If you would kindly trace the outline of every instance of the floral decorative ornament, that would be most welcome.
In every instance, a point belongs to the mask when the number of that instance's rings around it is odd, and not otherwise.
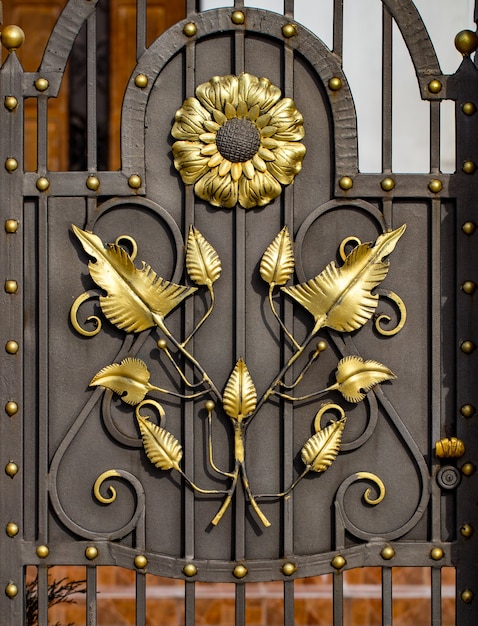
[[[176,140],[172,147],[175,166],[186,185],[194,185],[195,193],[202,199],[217,207],[231,208],[238,204],[247,209],[266,205],[281,194],[282,187],[291,184],[301,168],[306,149],[300,141],[304,136],[303,119],[292,98],[282,98],[280,89],[266,79],[244,73],[239,76],[216,76],[196,88],[196,97],[188,97],[176,114],[171,133]]]

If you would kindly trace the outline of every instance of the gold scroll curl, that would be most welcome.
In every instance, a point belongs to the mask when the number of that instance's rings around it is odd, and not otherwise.
[[[79,295],[74,302],[70,310],[70,321],[75,330],[81,335],[87,337],[92,337],[98,334],[102,328],[102,321],[98,316],[92,315],[86,318],[86,322],[92,322],[95,324],[95,328],[90,331],[83,328],[78,321],[77,313],[82,304],[91,299],[99,297],[99,294],[94,290],[89,290]]]
[[[377,291],[381,298],[385,298],[392,301],[397,308],[399,314],[398,317],[398,322],[395,327],[388,329],[383,328],[381,324],[383,322],[387,323],[391,321],[391,317],[385,314],[380,314],[375,317],[375,328],[378,333],[384,336],[392,336],[397,334],[405,325],[407,317],[406,307],[404,302],[397,294],[390,290],[378,289]]]
[[[115,477],[121,477],[121,474],[116,470],[112,469],[104,472],[97,478],[94,484],[94,495],[98,501],[104,504],[109,504],[113,503],[116,499],[117,495],[116,489],[112,486],[108,486],[108,492],[110,495],[109,497],[105,497],[102,495],[100,490],[102,485],[107,479]]]

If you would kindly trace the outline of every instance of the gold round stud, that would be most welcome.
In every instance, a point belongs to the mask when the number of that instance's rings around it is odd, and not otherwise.
[[[42,92],[43,92],[47,90],[49,86],[49,82],[47,79],[43,78],[38,78],[35,82],[34,84],[37,91]]]
[[[343,84],[341,79],[338,77],[331,77],[328,82],[328,86],[331,91],[338,91],[342,88]]]
[[[344,176],[340,178],[339,183],[339,187],[343,190],[347,190],[351,189],[353,185],[353,181],[351,177],[348,176]]]
[[[196,575],[197,573],[197,568],[193,563],[189,563],[184,566],[182,572],[183,570],[184,575],[188,577],[192,577]]]
[[[337,570],[339,570],[343,568],[346,564],[346,559],[341,555],[337,555],[332,559],[331,563],[332,567],[333,567]]]
[[[18,105],[18,100],[13,96],[6,96],[4,102],[5,107],[10,111],[12,111],[16,109]]]
[[[395,186],[395,182],[393,178],[387,177],[381,181],[381,188],[385,191],[391,191]]]
[[[244,24],[245,20],[245,14],[241,11],[234,11],[232,14],[231,19],[234,24],[239,25]]]
[[[468,355],[472,353],[473,353],[476,348],[475,344],[470,340],[466,340],[461,343],[460,348],[462,352]]]
[[[5,231],[10,234],[16,233],[18,229],[19,224],[17,220],[11,219],[9,219],[5,221]]]
[[[140,176],[136,175],[131,175],[128,180],[128,184],[130,188],[134,189],[138,189],[141,187],[142,183]]]
[[[240,579],[244,578],[248,573],[248,572],[247,568],[243,565],[238,565],[233,569],[233,574],[235,578]]]
[[[45,191],[49,189],[50,185],[50,184],[49,180],[45,177],[41,177],[37,179],[36,184],[37,189],[41,191]]]
[[[473,601],[474,597],[474,596],[473,592],[469,589],[465,589],[460,595],[461,599],[464,603],[469,604]]]
[[[183,28],[183,33],[188,37],[192,37],[196,35],[197,31],[197,27],[195,23],[191,22],[186,24]]]
[[[9,522],[6,526],[6,534],[10,537],[12,538],[18,534],[19,530],[19,528],[17,524],[13,522]]]
[[[144,74],[138,74],[135,78],[135,85],[139,88],[143,88],[147,87],[148,83],[148,77]]]
[[[443,549],[439,547],[436,547],[431,550],[430,555],[431,559],[432,559],[436,561],[443,559],[444,553]]]
[[[472,417],[475,413],[475,407],[470,404],[466,404],[461,407],[460,411],[462,416],[466,418],[468,418]]]
[[[6,586],[5,591],[6,595],[10,598],[14,598],[17,594],[18,592],[18,588],[14,583],[10,583]]]
[[[137,555],[134,560],[134,564],[136,568],[140,569],[144,569],[147,565],[148,561],[146,557],[143,555]]]
[[[395,555],[395,551],[391,546],[387,546],[382,549],[382,550],[380,554],[383,559],[386,560],[391,560]]]
[[[167,342],[164,338],[157,340],[157,347],[161,350],[166,350],[167,348]]]
[[[292,23],[289,23],[282,26],[282,35],[286,38],[290,38],[296,35],[297,33],[296,25]]]
[[[94,546],[88,546],[85,550],[85,555],[88,560],[94,560],[98,555],[98,549]]]
[[[468,56],[476,50],[478,46],[478,38],[477,33],[467,29],[461,31],[455,36],[454,43],[457,50],[464,56]]]
[[[472,462],[467,462],[461,467],[461,471],[464,476],[470,477],[475,471],[475,466]]]
[[[44,545],[41,545],[36,548],[36,553],[39,558],[46,558],[49,554],[49,550],[48,546]]]
[[[476,169],[476,165],[473,161],[469,160],[468,160],[463,163],[462,167],[462,171],[467,174],[472,174],[474,173]]]
[[[468,221],[463,224],[462,229],[462,230],[465,234],[469,236],[473,235],[476,229],[476,227],[475,223],[471,221]]]
[[[6,293],[12,294],[16,293],[18,289],[18,285],[17,281],[13,280],[6,280],[5,283],[5,289]]]
[[[17,353],[19,349],[19,345],[16,341],[12,340],[10,340],[6,343],[5,348],[6,352],[13,355]]]
[[[291,562],[286,562],[288,563],[284,563],[281,569],[282,573],[286,576],[290,576],[294,574],[297,570],[297,568],[296,564]]]
[[[5,469],[5,473],[12,478],[18,473],[19,469],[18,465],[15,462],[11,461],[6,465]]]
[[[211,412],[215,409],[215,402],[211,400],[207,400],[204,405],[206,411]]]
[[[6,403],[5,408],[6,413],[11,417],[15,415],[18,411],[19,408],[17,403],[13,401],[10,401]]]
[[[431,81],[430,81],[428,85],[428,89],[430,93],[437,94],[442,90],[442,84],[439,80],[435,79]]]
[[[472,281],[465,281],[461,286],[462,291],[468,295],[473,295],[476,289],[476,285],[477,284]]]
[[[14,158],[11,157],[5,160],[5,167],[8,172],[12,172],[16,170],[18,167],[18,161]]]
[[[318,342],[316,348],[317,352],[322,352],[326,350],[328,346],[327,342],[323,340],[322,340]]]
[[[428,187],[430,191],[434,193],[438,193],[442,190],[443,186],[442,182],[438,179],[434,179],[429,182]]]
[[[98,177],[94,175],[91,175],[87,177],[86,184],[87,188],[93,191],[97,191],[99,189],[100,185],[100,181]]]
[[[465,115],[469,116],[473,115],[476,111],[476,105],[471,102],[467,102],[462,105],[462,110]]]
[[[467,538],[471,537],[474,531],[473,527],[470,524],[466,523],[461,526],[460,531],[461,535],[466,538]]]
[[[1,34],[1,41],[4,47],[10,52],[11,52],[21,47],[25,40],[25,34],[23,30],[19,27],[15,25],[8,25],[3,28]]]

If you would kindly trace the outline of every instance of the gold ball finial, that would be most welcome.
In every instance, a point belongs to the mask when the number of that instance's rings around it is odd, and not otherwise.
[[[14,340],[8,340],[5,346],[5,349],[7,353],[13,355],[17,353],[19,349],[19,343]]]
[[[327,342],[324,340],[320,340],[317,344],[316,349],[318,353],[322,352],[326,350],[328,346]]]
[[[11,219],[7,219],[5,222],[5,231],[10,234],[16,233],[18,229],[19,224],[17,220]]]
[[[160,350],[166,350],[167,348],[167,343],[166,339],[162,338],[157,341],[157,345]]]
[[[12,478],[18,473],[19,469],[18,465],[15,462],[11,461],[5,466],[5,471],[8,476]]]
[[[476,289],[476,284],[474,281],[466,280],[461,286],[461,290],[468,295],[473,295]]]
[[[395,551],[391,546],[387,546],[382,549],[382,550],[380,554],[383,559],[386,560],[391,560],[395,555]]]
[[[462,105],[462,110],[465,115],[469,116],[473,115],[476,111],[476,105],[472,102],[467,102]]]
[[[49,86],[49,82],[47,79],[39,77],[35,82],[35,87],[39,92],[43,92],[47,90]]]
[[[5,163],[5,167],[8,172],[14,172],[18,167],[18,162],[15,158],[11,157],[6,159]]]
[[[342,88],[343,84],[341,79],[338,77],[331,77],[328,82],[328,86],[331,91],[338,91]]]
[[[469,236],[473,235],[476,229],[476,227],[475,223],[471,221],[468,221],[463,224],[462,229],[462,230],[465,234]]]
[[[88,546],[85,550],[85,555],[88,560],[94,560],[98,555],[98,549],[94,546]]]
[[[281,569],[282,573],[286,576],[290,576],[294,574],[297,570],[297,568],[296,564],[291,562],[287,562],[286,564],[285,562]]]
[[[470,404],[466,404],[461,407],[460,411],[462,416],[466,418],[472,418],[475,413],[475,407]]]
[[[93,191],[97,191],[99,189],[100,185],[100,181],[98,177],[94,175],[90,175],[87,177],[86,184],[87,188]]]
[[[186,24],[183,28],[183,33],[188,37],[192,37],[196,35],[197,33],[197,27],[195,23],[191,22]]]
[[[129,177],[128,182],[129,187],[133,189],[138,189],[141,187],[142,183],[141,177],[138,175],[133,174]]]
[[[472,174],[474,173],[476,169],[476,165],[473,161],[469,160],[468,160],[463,163],[462,167],[462,171],[467,174]]]
[[[215,409],[215,402],[211,400],[207,400],[204,405],[206,411],[211,412]]]
[[[475,51],[478,47],[478,38],[477,33],[470,30],[462,30],[455,36],[454,43],[457,50],[464,56],[468,56]]]
[[[348,190],[352,188],[353,186],[353,181],[351,177],[347,176],[344,176],[340,178],[339,183],[339,187],[343,190]]]
[[[468,355],[473,353],[476,348],[475,344],[470,340],[466,340],[461,343],[460,347],[463,353],[467,354]]]
[[[196,575],[197,573],[197,567],[192,563],[188,563],[183,567],[183,571],[184,575],[188,577],[192,577]]]
[[[232,14],[231,19],[233,23],[237,25],[241,25],[245,23],[245,16],[244,12],[240,11],[234,11]]]
[[[341,555],[337,555],[332,559],[331,563],[332,567],[333,567],[338,570],[342,569],[346,564],[346,559]]]
[[[9,522],[6,526],[6,534],[10,537],[12,538],[18,534],[19,530],[19,528],[17,524],[13,522]]]
[[[10,52],[14,51],[21,47],[25,40],[25,35],[23,30],[19,27],[15,25],[11,25],[3,27],[1,34],[1,41],[4,47]]]
[[[17,281],[10,279],[5,281],[5,292],[9,294],[15,294],[18,290],[18,285]]]
[[[393,178],[389,177],[387,177],[381,181],[381,188],[385,191],[391,191],[395,186],[395,182]]]
[[[6,96],[4,100],[4,104],[7,110],[12,111],[16,109],[18,105],[18,101],[16,97],[12,96]]]
[[[143,555],[137,555],[134,560],[134,564],[136,568],[140,569],[144,569],[147,566],[148,562],[147,558]]]
[[[438,193],[442,190],[443,186],[442,182],[438,179],[434,179],[429,182],[428,186],[429,190],[433,193]]]
[[[247,568],[243,565],[238,565],[233,569],[233,574],[235,578],[240,579],[244,578],[248,573],[248,572]]]
[[[466,538],[467,538],[471,537],[474,531],[473,527],[470,524],[466,523],[461,526],[460,531],[461,535]]]
[[[474,597],[474,596],[473,592],[469,589],[465,589],[460,595],[461,599],[464,603],[469,604],[473,601]]]
[[[285,24],[282,28],[282,35],[286,38],[290,38],[296,35],[297,33],[296,25],[292,23],[287,23],[289,24]]]
[[[472,462],[467,462],[461,467],[461,471],[464,476],[469,477],[475,472],[475,466]]]
[[[432,559],[436,561],[443,559],[444,553],[443,549],[439,547],[436,547],[431,550],[430,555],[431,559]]]
[[[138,74],[135,78],[135,85],[139,88],[143,88],[147,87],[148,83],[148,77],[144,74]]]
[[[442,84],[439,80],[435,79],[434,79],[429,82],[428,87],[430,93],[435,94],[439,94],[442,89]]]
[[[44,545],[41,545],[36,548],[36,553],[39,558],[46,558],[49,554],[49,550],[48,546]]]
[[[10,583],[6,586],[5,591],[6,595],[11,599],[15,597],[18,593],[18,587],[14,583]]]
[[[17,413],[19,408],[17,403],[13,401],[8,401],[5,406],[5,410],[8,416],[11,417],[15,415]]]
[[[39,191],[45,191],[49,189],[50,185],[50,184],[49,180],[45,177],[39,177],[36,182],[36,186]]]

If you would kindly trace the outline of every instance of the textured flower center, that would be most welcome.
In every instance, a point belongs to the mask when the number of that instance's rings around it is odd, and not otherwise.
[[[255,155],[260,146],[260,136],[256,126],[247,119],[239,118],[232,118],[224,123],[217,132],[216,137],[216,144],[219,151],[224,158],[232,162],[244,162],[249,160]]]

